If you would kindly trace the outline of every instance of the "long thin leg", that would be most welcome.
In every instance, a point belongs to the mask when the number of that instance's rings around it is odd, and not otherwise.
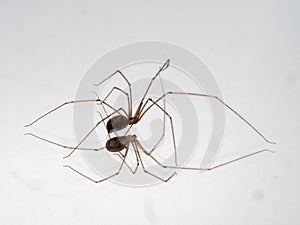
[[[228,161],[224,163],[219,164],[215,166],[206,168],[189,167],[173,166],[169,165],[165,165],[160,162],[153,156],[147,152],[138,140],[136,140],[136,143],[139,148],[142,149],[143,152],[150,157],[159,165],[164,168],[182,169],[189,170],[212,170],[226,165],[240,160],[263,152],[268,152],[275,153],[275,152],[268,149],[265,149],[251,153],[235,159]]]
[[[162,134],[160,138],[154,146],[150,151],[151,152],[158,146],[164,137],[165,135],[165,129],[166,117],[166,113],[164,113],[163,122],[163,130]],[[153,103],[161,108],[157,103],[154,103],[154,102],[150,97],[145,103],[141,109],[141,113],[147,105],[149,101],[153,102]],[[165,92],[162,80],[160,74],[159,76],[160,83],[161,85],[162,93],[165,94]],[[163,110],[161,111],[166,112],[166,101],[164,97],[163,100]],[[172,118],[171,119],[171,124],[173,128]],[[173,130],[172,129],[173,138],[174,136]],[[176,161],[176,166],[177,164],[177,159]]]
[[[129,116],[132,115],[132,110],[130,101],[128,93],[117,87],[113,87],[111,90],[106,96],[103,100],[104,101],[106,101],[108,97],[112,94],[114,90],[117,90],[126,95],[127,99],[128,107],[128,114]]]
[[[130,102],[130,107],[132,110],[132,93],[131,84],[123,73],[119,70],[118,70],[112,74],[102,81],[99,83],[93,85],[98,86],[100,85],[106,81],[111,78],[115,75],[119,73],[124,80],[125,80],[128,85],[129,89],[129,93],[130,97],[129,96]],[[129,114],[130,112],[129,117],[132,117],[131,110],[130,109]]]
[[[167,69],[170,63],[170,59],[167,59],[165,63],[163,65],[154,76],[151,80],[141,100],[142,103],[144,99],[145,99],[148,92],[149,91],[152,84],[155,79],[159,76],[161,72]]]
[[[124,136],[126,136],[129,132],[134,124],[135,123],[131,124],[125,133]],[[163,133],[162,137],[161,137],[156,145],[158,145],[160,141],[161,141],[165,134],[165,130],[163,128]],[[147,105],[150,100],[148,98],[147,100],[143,106],[142,109]],[[165,124],[165,113],[164,115],[164,126]]]
[[[268,139],[264,137],[264,135],[260,132],[249,122],[236,111],[231,107],[219,98],[216,96],[211,95],[194,93],[184,92],[167,92],[156,100],[147,108],[142,112],[139,119],[141,119],[150,108],[162,99],[166,97],[168,95],[186,95],[202,97],[206,97],[215,99],[225,106],[227,108],[241,119],[248,125],[262,138],[267,142],[271,144],[276,144],[276,142],[269,141]]]
[[[106,115],[108,115],[107,110],[106,112],[105,106],[101,103],[103,102],[98,102],[97,105],[101,105]],[[98,96],[97,92],[93,91],[93,93],[98,97],[96,98],[100,99],[99,94]],[[99,112],[98,112],[100,115],[102,117],[101,113]],[[104,101],[104,100],[103,99],[103,101]]]
[[[150,98],[146,101],[151,101],[153,105],[157,106],[164,114],[165,115],[169,118],[171,127],[173,143],[174,154],[175,160],[175,164],[178,165],[177,160],[177,155],[176,146],[174,130],[173,121],[172,117],[159,105],[154,101]],[[161,138],[157,143],[149,152],[150,155],[154,150],[155,150],[157,146],[160,142],[162,139],[164,135],[164,131],[163,134],[163,136]]]
[[[105,113],[107,117],[109,115],[106,109],[105,110],[105,106],[101,103],[97,104],[100,105],[101,105],[103,109],[103,110]],[[103,120],[103,118],[102,114],[98,111],[97,111],[101,118]],[[105,129],[106,130],[107,130],[106,123],[105,125],[104,120],[103,122]],[[100,99],[97,93],[95,91],[94,93],[98,98],[99,99]],[[111,138],[111,134],[109,132],[108,134],[109,138]],[[115,133],[116,137],[117,135],[116,131],[112,131]],[[127,112],[126,115],[127,116],[128,116]]]
[[[106,131],[106,128],[107,130],[106,125],[104,121],[104,118],[100,112],[98,110],[97,112],[100,116],[102,122],[103,120],[103,124]],[[108,133],[109,139],[111,139],[111,137],[110,133]],[[108,116],[107,112],[106,115],[107,116]]]
[[[165,135],[165,128],[166,114],[164,114],[163,121],[163,133],[161,137],[155,145],[156,146],[152,149],[156,148],[162,140]],[[165,92],[163,84],[161,77],[158,72],[158,74],[159,78],[162,91],[163,95]],[[134,124],[131,124],[127,131],[125,132],[124,136],[126,136],[131,129]],[[147,99],[147,100],[143,106],[141,107],[140,112],[144,109],[149,101],[149,99]],[[166,110],[166,101],[167,100],[163,99],[163,109]],[[162,70],[165,70],[168,66],[169,65],[165,65],[165,68]],[[132,109],[131,107],[130,113],[132,113]]]
[[[158,71],[152,78],[148,85],[148,86],[141,100],[140,101],[138,108],[136,110],[134,117],[140,117],[140,114],[142,110],[145,106],[143,103],[149,91],[151,86],[152,86],[152,84],[156,78],[160,75],[160,73],[168,68],[170,62],[169,58],[163,65]]]
[[[32,133],[26,133],[23,135],[27,135],[32,136],[36,138],[44,141],[58,146],[63,148],[70,149],[74,149],[74,147],[61,144],[50,140],[39,136]],[[84,150],[99,151],[105,149],[105,147],[97,148],[85,148],[81,147],[76,149],[80,150]]]
[[[102,120],[103,120],[103,124],[106,131],[107,129],[106,124],[105,123],[103,119],[105,119],[104,118],[101,113],[102,112],[98,111],[96,112],[100,115],[101,119]],[[97,103],[97,105],[101,105],[107,117],[109,115],[106,110],[104,105],[101,103]],[[99,95],[94,91],[93,91],[95,95],[96,95],[98,99],[100,99]],[[111,134],[109,132],[108,134],[109,138],[111,138]]]
[[[74,153],[78,148],[86,139],[102,122],[103,121],[110,117],[111,116],[119,111],[124,110],[121,108],[116,111],[107,116],[96,124],[87,134],[78,144],[69,154],[62,158],[64,158],[64,159],[68,157]]]
[[[99,180],[95,180],[82,173],[78,171],[72,167],[68,165],[64,165],[63,167],[65,167],[69,168],[80,175],[95,183],[99,183],[109,179],[119,174],[122,168],[125,163],[125,160],[128,152],[128,148],[127,147],[124,158],[117,172],[105,178]]]
[[[166,179],[164,179],[158,176],[153,173],[152,173],[147,170],[146,169],[144,165],[141,157],[138,150],[138,146],[136,144],[134,140],[132,143],[132,144],[134,147],[134,148],[136,155],[139,159],[139,160],[141,163],[142,168],[144,172],[164,182],[167,182],[174,176],[178,174],[176,172],[172,173],[173,174]]]
[[[163,132],[161,137],[156,144],[152,149],[152,151],[158,146],[164,137],[165,135],[166,118],[166,113],[164,113],[163,122]],[[160,75],[159,78],[161,86],[162,92],[164,95],[165,91],[161,77]],[[164,97],[163,102],[163,111],[167,112],[166,107],[166,100]],[[175,162],[177,166],[177,153],[176,155],[176,160]],[[174,138],[174,134],[172,130],[172,132]],[[173,123],[172,124],[173,126]],[[175,138],[174,139],[175,141]]]
[[[124,161],[125,164],[132,173],[133,174],[135,174],[137,170],[139,165],[139,161],[137,157],[136,158],[137,162],[134,170],[132,170],[130,166],[125,162],[127,161]],[[120,151],[119,153],[121,154],[113,154],[117,156],[122,160],[124,160],[124,156]]]
[[[101,102],[109,107],[115,111],[116,111],[116,109],[110,105],[103,101],[99,99],[91,99],[89,100],[83,100],[69,101],[62,104],[58,106],[51,110],[39,117],[35,120],[29,124],[24,126],[27,127],[32,125],[41,119],[53,112],[59,109],[64,106],[71,104],[78,103],[95,102]],[[124,112],[126,115],[128,114],[124,111]]]

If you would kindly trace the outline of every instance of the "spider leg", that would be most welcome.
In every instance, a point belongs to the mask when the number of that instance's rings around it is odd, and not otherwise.
[[[104,113],[105,111],[105,113],[107,117],[109,115],[106,109],[105,110],[105,106],[101,103],[97,105],[101,105],[102,106]],[[102,120],[103,118],[103,117],[101,113],[102,112],[97,111],[101,118]],[[98,98],[99,99],[100,99],[97,93],[95,91],[94,93]],[[103,120],[103,122],[105,129],[106,130],[107,130],[106,125],[104,122]],[[128,118],[128,115],[125,111],[124,109],[123,111]],[[108,134],[109,138],[111,138],[111,134],[109,132]],[[114,132],[116,136],[118,136],[116,132],[117,131],[112,131]],[[125,92],[127,95],[127,96],[129,95]],[[105,100],[102,101],[105,102]]]
[[[245,155],[234,159],[211,167],[206,168],[188,167],[177,166],[165,165],[160,162],[153,156],[147,152],[138,140],[136,140],[136,143],[139,148],[142,149],[143,152],[150,157],[159,165],[164,168],[180,169],[189,170],[212,170],[229,164],[254,155],[264,152],[268,152],[275,153],[275,152],[268,149],[264,149],[248,154]]]
[[[156,101],[153,101],[150,97],[146,102],[147,104],[147,101],[151,101],[152,103],[151,107],[153,106],[157,106],[164,114],[165,117],[166,115],[169,119],[171,128],[173,142],[174,156],[175,160],[175,164],[178,165],[177,158],[176,144],[175,139],[174,129],[173,120],[172,118],[167,111],[160,106]],[[156,148],[159,144],[163,138],[165,134],[165,123],[164,121],[163,133],[161,137],[155,145],[149,152],[150,155]]]
[[[64,158],[64,159],[72,155],[78,148],[86,139],[102,122],[114,114],[119,112],[120,111],[125,110],[121,108],[119,109],[116,111],[115,111],[98,122],[97,123],[87,134],[78,144],[69,154],[62,158]]]
[[[163,123],[163,132],[161,137],[156,144],[152,149],[151,151],[153,151],[160,143],[164,137],[165,135],[166,116],[168,114],[164,113],[167,112],[166,109],[166,100],[164,97],[163,102],[163,111],[166,111],[164,112]],[[173,130],[173,124],[172,119],[173,118],[169,117],[171,122],[172,129],[172,133],[174,142],[175,149],[176,147],[175,142],[174,131],[173,133],[174,128]],[[165,92],[163,84],[161,77],[160,75],[159,77],[162,91],[163,95]],[[177,153],[176,155],[175,162],[177,166]],[[175,150],[176,153],[176,148]]]
[[[140,117],[140,114],[142,110],[145,106],[145,104],[143,104],[144,101],[155,79],[159,76],[160,78],[161,85],[163,92],[164,90],[161,80],[160,73],[168,68],[170,62],[169,58],[163,65],[158,71],[151,79],[151,80],[148,85],[148,86],[145,91],[143,96],[136,110],[134,117]]]
[[[96,84],[93,85],[98,86],[100,85],[117,74],[120,74],[121,76],[125,81],[128,85],[129,89],[129,99],[130,104],[128,103],[130,105],[130,109],[131,109],[129,112],[130,113],[129,117],[133,116],[131,114],[132,108],[132,93],[131,84],[123,73],[119,70],[116,71],[112,74],[102,81]]]
[[[144,99],[145,99],[147,94],[150,89],[150,87],[151,87],[154,80],[159,76],[161,72],[167,69],[170,63],[170,59],[167,59],[165,63],[163,65],[158,71],[152,78],[141,100],[141,104],[142,103]]]
[[[95,183],[99,183],[109,179],[113,177],[118,175],[120,172],[122,168],[125,163],[125,160],[127,156],[128,150],[128,149],[127,147],[125,154],[125,155],[119,168],[117,172],[105,178],[99,180],[95,180],[89,177],[81,172],[80,172],[72,167],[68,165],[64,165],[63,167],[66,167],[72,170],[82,176]]]
[[[135,174],[137,170],[139,165],[139,161],[137,157],[136,158],[137,162],[136,163],[135,169],[133,171],[131,168],[126,162],[125,160],[125,164],[132,173],[133,174]],[[123,160],[125,156],[120,152],[118,153],[120,154],[113,154],[117,156],[122,160]]]
[[[26,133],[23,135],[27,135],[32,136],[36,138],[44,141],[58,146],[63,148],[70,149],[74,149],[74,147],[61,144],[50,140],[39,136],[32,133]],[[80,147],[76,149],[80,150],[84,150],[99,151],[105,149],[105,147],[97,148],[86,148]]]
[[[166,117],[166,101],[164,97],[163,99],[163,107],[162,111],[164,112],[163,121],[163,129],[161,137],[159,139],[152,149],[149,151],[151,152],[160,144],[163,139],[165,135],[165,131]],[[165,92],[162,80],[160,75],[159,74],[160,86],[161,84],[162,93],[164,94]],[[153,101],[150,97],[141,108],[140,112],[142,112],[146,106],[149,101]],[[172,118],[171,119],[171,123],[172,127],[173,127]],[[177,166],[177,157],[175,160]],[[174,137],[173,130],[172,128],[172,130],[172,133]],[[158,106],[159,106],[156,102],[155,104]],[[162,108],[160,107],[159,107],[160,109]],[[139,117],[141,115],[140,113]],[[127,135],[127,132],[126,133]],[[175,141],[175,138],[174,139]],[[175,144],[174,145],[175,147]]]
[[[106,125],[104,121],[104,117],[102,116],[101,112],[97,111],[97,113],[100,115],[102,122],[103,120],[103,124],[106,131],[107,130]],[[109,139],[111,139],[111,135],[112,134],[108,133]],[[106,116],[110,116],[109,115],[105,110]],[[104,108],[104,107],[102,104],[103,108]]]
[[[41,119],[53,112],[59,109],[64,106],[71,104],[80,103],[93,102],[97,102],[101,101],[102,102],[106,105],[111,108],[115,111],[118,111],[115,108],[105,102],[100,100],[101,99],[92,99],[88,100],[83,100],[69,101],[62,104],[58,106],[51,110],[39,117],[35,120],[34,121],[27,125],[24,126],[27,127],[32,125]],[[126,114],[125,110],[124,111]]]
[[[148,171],[145,167],[139,152],[138,149],[138,147],[135,140],[134,142],[133,140],[132,145],[134,146],[134,150],[136,154],[137,158],[139,158],[139,160],[141,163],[142,168],[144,172],[164,182],[167,182],[174,176],[178,174],[175,172],[171,174],[168,178],[164,179],[153,173]]]
[[[232,112],[242,120],[249,126],[263,139],[268,143],[272,144],[276,144],[276,142],[269,141],[264,135],[260,132],[249,122],[236,111],[230,106],[218,97],[216,96],[204,94],[195,93],[183,92],[168,92],[164,94],[156,100],[147,108],[141,113],[140,119],[144,116],[147,111],[156,103],[163,99],[164,98],[168,95],[186,95],[200,97],[205,97],[215,99],[222,104],[228,109]]]
[[[118,87],[114,86],[116,87],[113,87],[103,100],[104,101],[106,101],[109,96],[115,91],[118,91],[124,94],[125,95],[126,95],[128,107],[128,112],[129,114],[126,113],[127,117],[131,117],[132,113],[132,110],[131,101],[127,92],[124,91]],[[106,113],[107,113],[105,109],[104,109]],[[102,103],[101,104],[102,106]]]

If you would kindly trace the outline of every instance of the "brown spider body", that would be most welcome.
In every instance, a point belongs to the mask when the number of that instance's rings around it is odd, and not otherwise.
[[[106,149],[111,152],[119,152],[123,150],[124,148],[128,149],[129,147],[129,143],[134,140],[135,140],[136,136],[134,135],[127,135],[129,136],[124,136],[114,137],[110,139],[106,142]]]
[[[125,116],[121,115],[117,115],[108,120],[106,128],[107,128],[108,133],[121,130],[128,126],[130,124],[130,120]]]
[[[129,125],[132,125],[138,123],[140,119],[141,109],[142,111],[143,102],[141,102],[141,103],[137,109],[135,114],[134,117],[128,116],[130,117],[122,116],[124,115],[119,115],[115,116],[108,120],[106,128],[107,128],[108,133],[109,133],[121,130],[125,128]]]

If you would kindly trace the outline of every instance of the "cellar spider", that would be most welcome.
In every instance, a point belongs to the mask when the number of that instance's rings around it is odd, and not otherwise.
[[[118,70],[99,83],[94,85],[97,86],[118,74],[125,80],[129,88],[129,94],[115,85],[103,100],[99,98],[91,100],[79,100],[66,102],[44,114],[25,127],[30,126],[49,114],[68,104],[88,102],[94,102],[107,107],[113,110],[113,113],[108,114],[104,117],[97,123],[75,147],[73,147],[62,145],[29,133],[30,135],[53,144],[66,148],[70,148],[73,150],[67,155],[64,158],[71,156],[76,150],[91,150],[98,151],[106,148],[109,152],[120,153],[118,156],[123,160],[117,172],[107,177],[100,180],[94,180],[68,165],[65,166],[94,182],[98,183],[111,178],[119,174],[125,163],[130,170],[134,175],[140,163],[145,173],[147,173],[161,180],[166,182],[176,174],[176,171],[166,179],[164,179],[148,171],[145,167],[140,153],[143,153],[154,161],[163,168],[194,170],[212,170],[247,157],[264,152],[274,152],[267,149],[260,150],[212,167],[207,168],[187,167],[178,166],[177,161],[176,147],[173,122],[171,115],[165,110],[165,98],[169,95],[184,95],[196,97],[204,97],[214,99],[225,107],[237,116],[249,126],[265,141],[271,144],[275,144],[275,142],[270,141],[249,122],[230,106],[222,100],[216,96],[207,94],[184,92],[164,92],[160,97],[155,100],[146,97],[155,79],[159,76],[161,72],[167,69],[170,63],[169,58],[152,78],[147,87],[135,111],[133,111],[132,102],[132,91],[131,84],[124,74],[119,70]],[[138,123],[150,109],[155,106],[164,113],[164,117],[167,116],[170,122],[173,142],[175,165],[165,165],[155,158],[151,153],[155,150],[158,143],[150,150],[145,149],[135,135],[127,135],[128,132],[133,125]],[[124,136],[118,136],[111,138],[106,142],[106,146],[101,148],[81,148],[80,146],[97,127],[108,119],[106,126],[108,134],[125,129],[128,125],[129,127]],[[126,95],[128,106],[128,113],[122,108],[116,109],[105,101],[114,91],[118,91]],[[136,157],[136,167],[133,171],[125,162],[130,145],[132,146]],[[158,104],[160,101],[164,101],[164,106],[163,108]],[[125,149],[125,154],[121,153]],[[164,137],[162,136],[159,141]],[[121,114],[122,111],[124,115]]]
[[[141,100],[139,105],[134,114],[132,110],[132,93],[131,84],[123,73],[119,70],[118,70],[99,83],[93,85],[98,86],[109,79],[118,74],[125,80],[129,87],[129,94],[118,87],[114,86],[102,101],[97,94],[98,99],[85,100],[69,101],[62,104],[49,111],[24,127],[29,127],[37,122],[41,119],[59,109],[64,106],[71,104],[80,103],[94,102],[103,106],[104,105],[114,111],[108,115],[105,109],[106,117],[102,118],[84,138],[80,141],[78,145],[74,147],[68,146],[63,145],[52,141],[38,136],[31,133],[26,133],[26,135],[30,135],[37,138],[50,143],[69,149],[73,149],[65,158],[71,156],[77,149],[84,150],[102,150],[102,148],[98,149],[94,149],[78,148],[92,132],[102,123],[107,119],[109,119],[107,123],[106,127],[108,134],[121,130],[125,128],[129,125],[131,126],[126,133],[129,132],[130,128],[135,124],[139,122],[141,118],[140,116],[142,111],[147,104],[154,101],[150,98],[146,100],[145,104],[143,104],[146,97],[154,80],[159,76],[161,72],[168,68],[170,60],[168,59],[159,69],[157,73],[153,77],[150,82]],[[118,91],[126,95],[127,99],[128,107],[128,113],[122,108],[117,109],[106,102],[106,100],[114,91]],[[172,130],[173,144],[175,160],[177,166],[177,159],[175,137],[174,133],[172,117],[170,117],[165,110],[165,99],[164,101],[164,108],[159,107],[160,110],[164,112],[164,123],[165,125],[165,116],[168,115],[170,119],[171,126]],[[163,138],[165,131],[165,126],[164,126],[163,133],[161,137],[153,148],[152,151],[153,151]],[[160,80],[162,90],[164,94],[164,91],[162,81]],[[124,115],[121,114],[122,111]]]

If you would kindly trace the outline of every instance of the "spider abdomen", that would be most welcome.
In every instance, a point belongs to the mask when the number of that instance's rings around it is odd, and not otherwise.
[[[106,149],[111,152],[118,152],[124,149],[124,148],[128,148],[129,146],[129,139],[125,136],[119,136],[121,137],[116,137],[109,139],[106,143]]]
[[[126,117],[122,115],[117,115],[119,116],[115,116],[110,119],[107,123],[107,129],[108,133],[110,133],[114,131],[118,131],[123,129],[128,126],[129,122],[129,119]]]

